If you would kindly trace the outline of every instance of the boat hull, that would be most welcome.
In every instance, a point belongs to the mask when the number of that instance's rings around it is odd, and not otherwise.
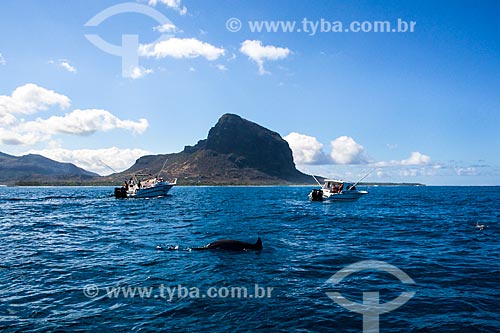
[[[355,201],[357,200],[364,195],[369,193],[367,191],[363,191],[352,190],[348,191],[344,191],[340,193],[330,193],[327,191],[321,191],[321,198],[318,198],[318,193],[313,194],[313,192],[309,193],[309,198],[313,201]]]
[[[324,195],[323,198],[324,201],[353,201],[357,200],[363,196],[364,195],[368,193],[367,191],[347,191],[345,192],[332,194],[328,195]]]
[[[172,182],[158,182],[153,186],[149,187],[137,188],[137,186],[132,189],[126,189],[125,187],[115,188],[114,194],[116,198],[152,198],[157,197],[166,196],[171,188],[176,185],[176,181]]]
[[[176,184],[161,182],[150,188],[142,188],[137,190],[135,194],[131,194],[130,197],[141,198],[149,198],[162,196],[166,196],[171,188]]]

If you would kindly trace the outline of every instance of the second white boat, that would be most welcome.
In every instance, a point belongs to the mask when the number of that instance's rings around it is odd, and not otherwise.
[[[357,200],[362,196],[369,193],[368,191],[362,190],[358,190],[356,187],[356,183],[345,182],[341,180],[325,179],[324,183],[319,190],[314,188],[309,195],[310,201],[326,201],[330,200],[343,201],[353,201]]]

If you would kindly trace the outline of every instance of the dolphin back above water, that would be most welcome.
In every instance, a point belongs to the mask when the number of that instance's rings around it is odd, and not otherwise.
[[[190,250],[226,250],[235,251],[258,250],[262,250],[262,242],[259,236],[255,244],[234,240],[224,239],[226,240],[218,240],[214,242],[210,243],[203,247],[193,248]]]

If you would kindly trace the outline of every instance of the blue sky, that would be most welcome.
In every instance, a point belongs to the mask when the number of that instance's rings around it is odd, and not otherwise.
[[[144,14],[124,13],[109,18],[96,27],[85,26],[86,22],[104,9],[123,3],[119,1],[22,1],[2,0],[0,17],[0,151],[16,155],[34,152],[62,161],[71,161],[82,167],[105,174],[109,173],[100,160],[122,171],[143,154],[177,152],[203,138],[223,113],[235,113],[276,131],[289,141],[299,169],[328,176],[355,179],[368,170],[375,170],[367,180],[435,184],[500,185],[500,116],[500,28],[496,18],[500,5],[495,1],[355,1],[231,1],[145,0],[134,3],[158,11],[172,23],[163,33],[158,29],[159,23]],[[295,21],[300,28],[304,17],[313,24],[320,21],[341,22],[345,28],[352,22],[390,21],[393,28],[399,19],[416,22],[414,32],[315,32],[251,31],[248,21]],[[137,34],[141,45],[137,68],[123,76],[121,58],[104,52],[86,39],[85,34],[97,34],[109,43],[120,45],[123,34]],[[236,17],[241,23],[241,30],[234,32],[227,30],[226,21]]]

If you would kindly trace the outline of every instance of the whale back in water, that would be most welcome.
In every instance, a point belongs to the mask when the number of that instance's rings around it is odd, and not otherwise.
[[[207,245],[203,247],[197,248],[192,248],[192,250],[229,250],[233,251],[256,250],[262,250],[262,242],[259,236],[255,244],[234,240],[224,239],[226,240],[218,240]]]

